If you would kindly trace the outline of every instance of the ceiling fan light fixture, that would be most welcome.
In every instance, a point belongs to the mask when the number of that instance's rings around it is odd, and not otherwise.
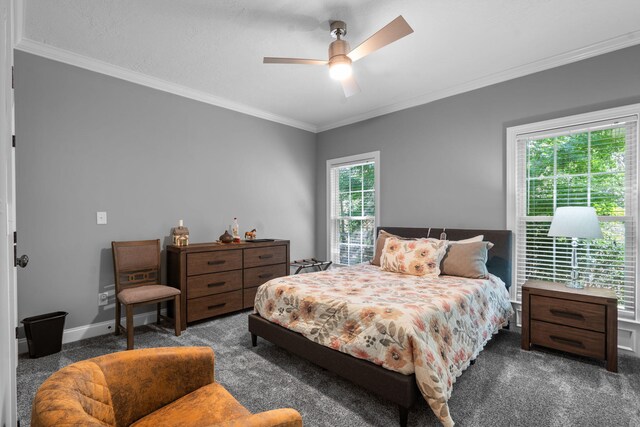
[[[350,77],[352,75],[352,71],[351,60],[346,56],[339,56],[331,59],[329,65],[329,73],[331,78],[335,80],[343,80]]]
[[[413,30],[402,16],[400,15],[352,50],[347,41],[341,38],[347,34],[347,27],[345,21],[330,21],[330,35],[336,39],[329,45],[328,54],[328,61],[316,59],[272,57],[263,57],[264,64],[295,64],[328,65],[331,78],[339,81],[347,98],[360,92],[360,88],[352,75],[352,63],[412,33]]]

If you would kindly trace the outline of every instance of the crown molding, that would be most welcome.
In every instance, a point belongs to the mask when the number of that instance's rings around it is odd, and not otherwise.
[[[281,116],[207,93],[203,91],[177,84],[155,77],[82,55],[63,49],[28,39],[22,35],[21,41],[14,47],[18,50],[106,75],[137,84],[216,106],[270,121],[316,133],[318,128],[312,124]]]
[[[385,106],[335,122],[318,125],[317,132],[321,132],[355,123],[438,100],[517,78],[527,75],[579,61],[635,45],[640,44],[640,31],[635,31],[620,36],[567,52],[549,57],[520,66],[512,68],[440,90],[417,96],[407,100]]]
[[[164,80],[66,50],[28,39],[22,34],[24,17],[23,0],[16,0],[16,16],[18,24],[16,30],[16,49],[68,64],[173,94],[285,125],[317,133],[348,125],[413,107],[531,74],[593,57],[635,45],[640,44],[640,31],[635,31],[581,48],[546,58],[446,88],[417,96],[410,99],[378,108],[334,122],[317,125],[278,115],[226,99],[198,90]]]

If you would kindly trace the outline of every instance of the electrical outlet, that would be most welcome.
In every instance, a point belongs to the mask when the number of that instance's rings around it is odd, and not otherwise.
[[[104,306],[108,304],[108,292],[98,293],[98,306]]]

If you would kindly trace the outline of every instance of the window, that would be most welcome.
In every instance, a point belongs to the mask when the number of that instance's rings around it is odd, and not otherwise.
[[[571,269],[571,238],[547,237],[555,208],[565,206],[593,206],[599,217],[603,238],[589,241],[579,240],[578,259],[580,279],[590,286],[613,288],[618,296],[620,317],[635,318],[637,306],[637,223],[638,211],[637,188],[637,168],[638,114],[629,115],[629,108],[612,110],[554,121],[552,127],[544,123],[517,128],[511,128],[507,139],[515,149],[509,157],[511,162],[510,169],[515,181],[509,191],[512,205],[510,227],[515,233],[515,267],[516,299],[520,301],[522,284],[529,278],[561,282],[569,281]]]
[[[328,199],[328,245],[329,259],[338,265],[352,265],[367,261],[373,258],[376,228],[379,216],[379,151],[360,155],[341,158],[327,161]]]

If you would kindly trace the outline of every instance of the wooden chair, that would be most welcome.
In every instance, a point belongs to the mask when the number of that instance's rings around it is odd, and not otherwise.
[[[155,240],[112,242],[116,293],[115,328],[115,334],[119,335],[122,330],[127,332],[127,350],[133,349],[133,312],[135,307],[140,305],[157,304],[157,322],[160,323],[161,319],[171,320],[169,318],[161,315],[161,302],[174,300],[174,317],[175,335],[179,337],[181,333],[180,316],[180,290],[160,283],[161,260],[160,255],[160,239]],[[123,328],[120,322],[121,312],[121,304],[125,304],[126,314],[126,328]]]

